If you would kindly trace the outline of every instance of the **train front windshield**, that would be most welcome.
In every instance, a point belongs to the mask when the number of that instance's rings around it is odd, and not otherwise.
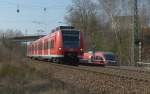
[[[63,41],[63,47],[66,48],[79,48],[80,46],[80,35],[79,31],[62,31]]]

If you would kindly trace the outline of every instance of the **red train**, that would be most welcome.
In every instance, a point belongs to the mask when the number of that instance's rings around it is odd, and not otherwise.
[[[82,57],[83,53],[83,36],[82,32],[79,31],[74,28],[75,27],[69,26],[60,26],[55,29],[49,34],[29,44],[27,48],[27,56],[31,58],[43,60],[50,60],[50,61],[58,63],[61,62],[73,64],[78,64],[79,62],[80,57]]]
[[[103,65],[101,66],[110,65],[117,65],[117,62],[115,54],[111,52],[106,52],[96,51],[94,54],[93,51],[88,51],[90,52],[85,52],[81,61],[81,63],[89,64],[98,65]]]

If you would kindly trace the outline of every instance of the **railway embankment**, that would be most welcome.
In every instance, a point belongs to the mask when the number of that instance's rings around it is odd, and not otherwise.
[[[67,84],[60,80],[53,77],[53,73],[49,74],[45,73],[45,71],[38,70],[34,67],[30,65],[33,64],[27,60],[29,59],[24,59],[25,55],[24,52],[25,50],[23,45],[19,45],[16,43],[11,42],[13,41],[4,40],[0,40],[0,80],[0,94],[88,94],[87,90],[83,90],[77,87],[75,87],[69,84]]]
[[[87,91],[73,86],[74,85],[67,84],[60,80],[53,77],[52,73],[50,74],[46,74],[45,71],[40,71],[31,66],[25,62],[20,62],[20,64],[16,63],[0,63],[0,94],[88,94],[88,92]]]
[[[129,78],[125,76],[119,76],[114,74],[110,74],[99,72],[87,71],[83,69],[81,69],[77,67],[73,67],[65,65],[52,64],[43,62],[34,62],[33,65],[34,66],[39,70],[44,71],[48,74],[52,74],[55,78],[60,80],[66,83],[74,85],[75,87],[79,87],[79,88],[87,90],[90,94],[149,94],[150,92],[149,87],[150,89],[149,81],[137,80],[138,78],[137,79]],[[108,69],[108,71],[112,70],[112,71],[110,72],[115,73],[115,70],[110,69],[110,70]],[[121,75],[122,72],[121,71],[119,72],[116,73]],[[128,72],[130,71],[125,71]],[[100,66],[99,68],[101,68]]]

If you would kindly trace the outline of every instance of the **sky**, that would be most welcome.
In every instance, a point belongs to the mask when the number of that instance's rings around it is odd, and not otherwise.
[[[66,25],[65,22],[64,18],[67,13],[67,10],[71,4],[71,0],[0,0],[0,30],[8,30],[6,29],[21,30],[24,34],[26,31],[26,34],[31,35],[36,34],[37,32],[37,30],[43,30],[46,32],[44,33],[49,33],[51,30],[57,26],[62,25]],[[19,11],[21,12],[17,13],[17,9],[21,10]],[[46,11],[44,11],[44,8],[46,8]]]

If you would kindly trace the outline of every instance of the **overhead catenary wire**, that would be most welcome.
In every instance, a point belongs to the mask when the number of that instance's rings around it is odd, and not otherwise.
[[[35,27],[32,28],[39,27],[37,28],[42,28],[48,30],[49,24],[51,22],[52,22],[51,17],[51,14],[56,13],[56,11],[61,14],[55,14],[58,15],[62,15],[62,11],[66,9],[67,8],[63,5],[65,4],[59,3],[53,4],[49,4],[42,1],[42,3],[37,2],[35,3],[31,3],[30,1],[25,3],[21,2],[18,0],[14,1],[8,0],[0,0],[0,9],[3,17],[3,15],[8,15],[8,16],[7,19],[1,19],[1,22],[4,22],[9,24],[12,25],[18,24],[18,23],[22,25],[23,24],[29,24]],[[10,14],[11,12],[12,16],[7,14]],[[21,20],[23,19],[25,18],[25,20]],[[9,16],[11,19],[8,18]],[[49,20],[50,20],[51,20],[50,22]]]
[[[41,8],[45,11],[48,9],[55,9],[53,10],[57,9],[61,9],[65,7],[62,5],[48,6],[32,5],[19,3],[15,3],[7,1],[0,1],[0,7],[4,7],[10,8],[18,6],[18,5],[23,8]],[[1,4],[2,4],[2,5],[1,6]],[[4,5],[5,6],[3,6],[3,5]]]

